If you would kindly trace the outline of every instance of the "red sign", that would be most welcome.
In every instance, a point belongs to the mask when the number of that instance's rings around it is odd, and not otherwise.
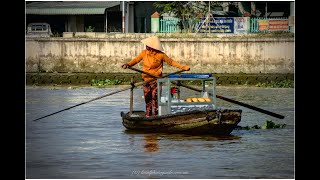
[[[288,30],[289,28],[289,23],[288,19],[284,20],[278,19],[271,19],[273,20],[269,20],[269,30]]]

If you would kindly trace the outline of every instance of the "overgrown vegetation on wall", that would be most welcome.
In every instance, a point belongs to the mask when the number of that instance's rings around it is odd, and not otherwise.
[[[263,87],[278,88],[294,88],[294,81],[292,80],[281,80],[283,81],[278,81],[262,82],[262,83],[260,82],[255,85],[258,87]]]

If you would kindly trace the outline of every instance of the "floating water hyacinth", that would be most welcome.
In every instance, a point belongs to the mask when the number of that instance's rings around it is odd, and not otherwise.
[[[285,124],[277,124],[272,121],[268,121],[268,119],[261,128],[262,129],[270,129],[279,128],[283,128],[287,125]]]
[[[283,128],[287,125],[285,124],[277,124],[272,121],[265,120],[267,121],[261,126],[255,125],[250,127],[248,126],[238,126],[234,129],[243,130],[259,129],[270,129]]]

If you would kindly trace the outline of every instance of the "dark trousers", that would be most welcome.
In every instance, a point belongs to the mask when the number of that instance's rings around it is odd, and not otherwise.
[[[158,115],[158,109],[157,92],[157,81],[152,81],[152,82],[144,84],[143,87],[144,95],[146,106],[146,116]],[[153,109],[153,113],[152,115],[152,111]]]

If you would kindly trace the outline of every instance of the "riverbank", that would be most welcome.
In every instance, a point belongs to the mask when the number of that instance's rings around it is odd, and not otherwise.
[[[30,86],[39,86],[44,85],[57,86],[61,85],[70,86],[89,86],[102,87],[116,85],[130,85],[130,80],[133,76],[135,82],[139,82],[142,81],[141,74],[135,73],[26,73],[26,84]],[[294,74],[242,74],[213,74],[214,77],[216,77],[216,84],[225,86],[234,85],[256,86],[259,87],[294,87]],[[190,85],[197,85],[193,82],[190,82]]]

